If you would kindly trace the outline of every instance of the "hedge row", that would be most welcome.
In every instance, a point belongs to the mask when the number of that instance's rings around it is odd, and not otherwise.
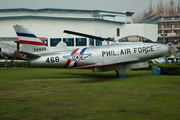
[[[165,75],[180,75],[180,67],[161,67],[161,73]]]
[[[176,64],[170,63],[172,64],[168,63],[170,64],[156,64],[154,65],[161,68],[161,74],[168,75],[180,75],[180,64]]]
[[[149,67],[145,68],[132,69],[136,71],[137,70],[152,70],[152,66],[156,66],[161,68],[161,74],[168,75],[180,75],[180,64],[169,63],[167,64],[154,64],[151,62],[149,62]]]
[[[29,67],[30,66],[29,62],[16,62],[18,63],[10,62],[0,62],[0,67],[8,67],[6,68],[15,67]]]

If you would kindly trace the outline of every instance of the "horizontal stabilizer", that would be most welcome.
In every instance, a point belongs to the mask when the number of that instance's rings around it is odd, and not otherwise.
[[[117,61],[104,63],[100,63],[92,65],[86,66],[77,67],[74,69],[83,69],[95,67],[106,66],[114,65],[118,64],[131,62],[135,62],[139,60],[139,58],[133,58],[135,59],[123,60]]]
[[[20,54],[26,55],[27,58],[36,58],[41,57],[39,55],[26,52],[22,51],[15,51],[18,53],[22,53]]]

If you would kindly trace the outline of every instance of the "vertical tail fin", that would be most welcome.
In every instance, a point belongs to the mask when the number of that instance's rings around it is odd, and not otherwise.
[[[168,43],[169,47],[170,53],[176,57],[179,57],[179,51],[172,43]]]
[[[34,53],[38,52],[47,51],[49,50],[47,46],[35,35],[28,29],[23,26],[24,25],[15,25],[13,26],[19,39],[21,44],[25,51],[25,52]]]

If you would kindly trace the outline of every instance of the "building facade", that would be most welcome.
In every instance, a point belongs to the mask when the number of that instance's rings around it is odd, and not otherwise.
[[[169,42],[174,42],[174,40],[178,40],[180,43],[180,12],[165,12],[163,13],[151,13],[145,16],[143,19],[136,21],[136,23],[146,23],[157,22],[158,26],[158,41],[163,41],[163,37],[162,34],[167,34],[167,38]]]
[[[158,29],[157,28],[157,24],[133,24],[132,15],[135,13],[129,11],[117,12],[97,10],[86,10],[64,9],[53,9],[49,8],[43,9],[30,9],[21,8],[17,9],[0,9],[0,40],[6,38],[6,39],[10,38],[17,37],[15,31],[14,33],[13,25],[17,24],[21,24],[28,28],[39,37],[44,37],[48,39],[43,42],[49,47],[54,47],[61,41],[65,42],[69,48],[73,47],[94,46],[104,45],[108,43],[101,41],[74,35],[66,34],[62,32],[65,30],[69,30],[88,34],[98,36],[105,38],[109,37],[115,40],[117,40],[127,36],[133,35],[137,35],[145,37],[154,41],[156,41],[158,36],[157,33]]]

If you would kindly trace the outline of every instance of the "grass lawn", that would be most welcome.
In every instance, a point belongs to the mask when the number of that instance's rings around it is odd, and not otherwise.
[[[116,73],[112,72],[94,73],[90,70],[62,69],[52,69],[30,68],[0,68],[0,119],[4,120],[17,119],[24,120],[35,119],[40,120],[44,119],[48,120],[57,119],[78,119],[82,120],[93,119],[103,120],[118,119],[146,119],[150,120],[159,119],[165,119],[180,120],[180,76],[152,75],[152,71],[126,71],[126,78],[116,78]]]

